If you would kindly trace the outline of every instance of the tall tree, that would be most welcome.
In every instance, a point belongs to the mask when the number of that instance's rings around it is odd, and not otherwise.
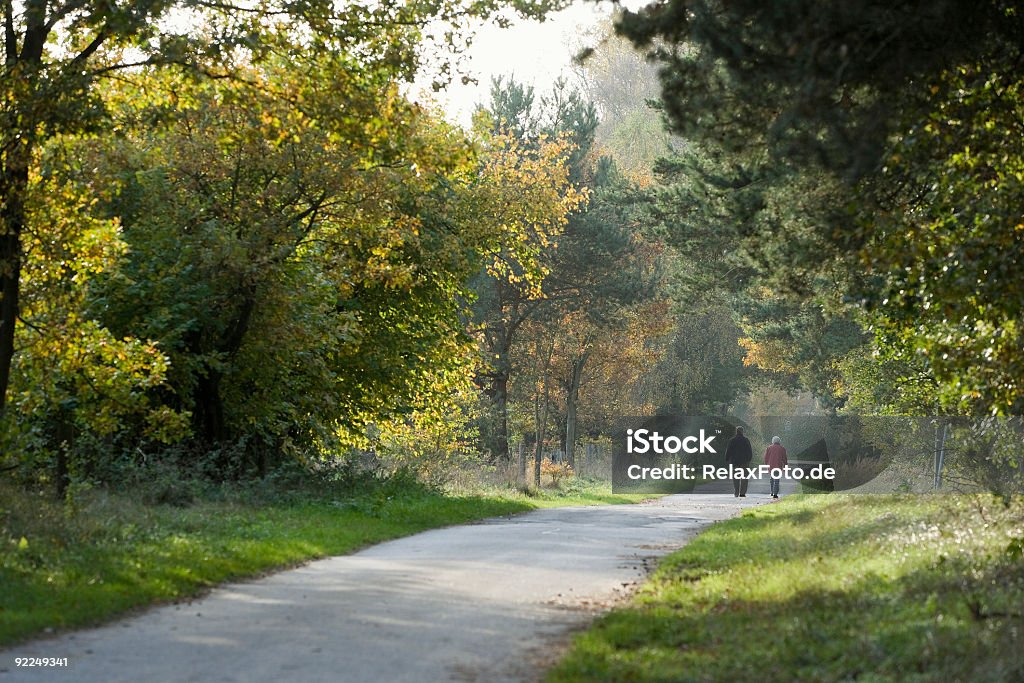
[[[69,182],[70,167],[78,164],[74,149],[52,143],[41,161],[41,172],[30,175],[27,209],[30,225],[42,228],[27,232],[20,326],[16,339],[21,350],[12,369],[11,398],[0,431],[0,451],[18,467],[26,480],[45,470],[60,500],[74,479],[99,479],[111,457],[101,460],[81,456],[83,452],[107,451],[112,455],[125,445],[166,444],[181,438],[187,431],[187,417],[162,404],[159,396],[168,389],[169,358],[155,342],[128,335],[115,335],[87,313],[89,295],[94,284],[116,268],[126,249],[117,220],[95,215],[95,177]]]
[[[656,247],[642,229],[635,203],[633,185],[620,175],[610,159],[602,156],[596,163],[591,160],[587,179],[591,189],[591,199],[586,209],[572,216],[552,258],[551,272],[544,284],[545,308],[538,313],[556,322],[559,337],[558,356],[564,409],[560,417],[562,426],[562,449],[571,465],[575,462],[580,394],[588,373],[588,363],[603,339],[624,334],[629,326],[629,311],[662,297],[663,262]]]

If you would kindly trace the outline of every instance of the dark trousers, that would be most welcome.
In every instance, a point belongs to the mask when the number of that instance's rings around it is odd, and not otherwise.
[[[736,496],[742,495],[746,495],[748,485],[748,481],[745,476],[733,477],[734,492]]]

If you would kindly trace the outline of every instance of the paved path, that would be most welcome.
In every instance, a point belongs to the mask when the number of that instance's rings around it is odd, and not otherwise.
[[[714,480],[697,485],[694,489],[694,494],[711,494],[734,495],[734,486],[732,480]],[[762,499],[770,497],[770,481],[766,479],[752,479],[748,481],[747,496],[756,499]],[[780,495],[784,496],[801,492],[801,487],[798,480],[783,477],[780,482]]]
[[[534,681],[553,640],[558,642],[643,577],[647,561],[680,546],[711,523],[768,500],[764,494],[737,500],[730,495],[675,495],[640,505],[558,508],[428,532],[371,547],[353,555],[325,559],[254,581],[227,585],[194,602],[162,607],[110,625],[31,643],[0,652],[0,682],[44,681],[160,683],[165,682],[336,682]],[[28,669],[15,667],[15,656],[68,657],[67,669]]]

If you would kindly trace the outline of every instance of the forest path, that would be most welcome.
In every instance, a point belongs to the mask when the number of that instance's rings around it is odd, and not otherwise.
[[[370,547],[355,554],[324,559],[254,581],[223,585],[199,600],[157,608],[109,625],[22,645],[0,653],[0,681],[138,682],[337,682],[534,681],[573,629],[583,626],[643,578],[649,560],[678,548],[710,524],[770,500],[763,494],[740,499],[720,494],[673,495],[638,505],[557,508],[431,531]],[[68,668],[15,668],[14,656],[68,657]]]

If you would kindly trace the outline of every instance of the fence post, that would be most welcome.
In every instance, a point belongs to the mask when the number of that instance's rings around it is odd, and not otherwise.
[[[944,465],[945,446],[946,444],[949,426],[949,422],[941,419],[936,429],[935,469],[934,474],[934,489],[937,490],[941,488],[942,482],[942,472]]]
[[[526,468],[525,445],[525,438],[520,438],[518,446],[518,482],[525,482],[526,478]]]

